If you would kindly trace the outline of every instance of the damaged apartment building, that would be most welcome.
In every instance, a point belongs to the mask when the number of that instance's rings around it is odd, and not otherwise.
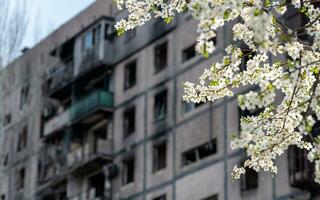
[[[300,199],[306,199],[318,195],[319,187],[312,180],[312,167],[306,159],[306,152],[293,148],[278,159],[279,173],[273,178],[271,174],[262,172],[257,173],[251,170],[238,181],[233,182],[229,176],[234,164],[239,164],[245,159],[243,151],[231,151],[229,145],[232,133],[239,133],[239,116],[255,114],[251,112],[240,112],[235,98],[221,100],[214,103],[198,104],[186,103],[182,101],[183,81],[196,81],[203,69],[220,60],[224,54],[224,47],[232,41],[231,26],[225,26],[219,30],[215,39],[216,50],[207,60],[196,53],[194,47],[197,35],[196,28],[197,23],[188,12],[178,15],[169,25],[160,20],[152,20],[143,26],[117,37],[114,28],[115,22],[125,16],[126,12],[119,12],[111,0],[97,0],[89,7],[77,15],[9,65],[2,73],[1,106],[2,126],[0,153],[0,200],[179,200]],[[246,57],[242,63],[245,68]]]

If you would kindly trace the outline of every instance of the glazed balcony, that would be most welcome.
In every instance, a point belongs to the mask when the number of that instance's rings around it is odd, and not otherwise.
[[[113,107],[113,95],[111,92],[104,90],[95,90],[72,105],[70,109],[70,116],[72,123],[80,123],[84,124],[93,123],[106,117],[112,113]]]
[[[67,165],[70,170],[70,174],[71,173],[75,176],[79,175],[80,174],[86,174],[96,170],[102,166],[112,161],[112,144],[111,140],[98,139],[96,140],[95,140],[94,144],[85,144],[74,151],[69,153],[67,159]]]

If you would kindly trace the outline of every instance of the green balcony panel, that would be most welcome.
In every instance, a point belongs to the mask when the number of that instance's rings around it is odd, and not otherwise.
[[[74,121],[82,118],[96,111],[100,110],[111,111],[113,107],[113,93],[103,90],[98,90],[93,92],[81,99],[72,106],[71,109],[70,116],[71,114],[71,120]]]

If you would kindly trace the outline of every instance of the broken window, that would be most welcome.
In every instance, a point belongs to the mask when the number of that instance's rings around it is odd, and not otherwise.
[[[27,126],[24,126],[21,132],[19,133],[18,138],[18,143],[17,150],[18,152],[26,148],[27,144],[28,129]]]
[[[22,169],[19,169],[16,175],[16,184],[17,190],[23,189],[25,185],[25,168],[20,168]]]
[[[241,190],[242,192],[252,190],[257,188],[258,186],[258,174],[254,169],[250,168],[246,168],[246,173],[242,176],[241,177]]]
[[[217,152],[217,144],[216,139],[214,139],[209,142],[205,143],[183,153],[182,154],[182,165],[185,166],[193,163],[205,158],[214,154]]]
[[[192,45],[186,48],[182,51],[182,62],[185,62],[192,58],[196,56],[195,45],[196,44],[192,44]]]
[[[128,158],[123,161],[123,165],[122,180],[123,185],[125,185],[133,182],[134,180],[135,165],[135,161],[134,157],[129,157],[131,158]]]
[[[155,198],[152,199],[154,200],[166,200],[166,194],[162,194],[164,195],[161,195]]]
[[[26,84],[26,85],[22,87],[20,97],[20,109],[23,109],[24,105],[28,103],[29,101],[29,84]]]
[[[155,71],[158,72],[164,69],[167,65],[167,41],[155,47],[154,54],[154,59]]]
[[[155,95],[154,102],[154,120],[156,121],[160,121],[165,119],[166,118],[167,108],[167,90],[165,90]]]
[[[124,111],[124,116],[123,120],[124,126],[123,125],[124,129],[124,137],[127,137],[134,133],[135,129],[135,107],[132,107]]]
[[[11,113],[9,113],[5,115],[4,118],[3,122],[3,126],[6,126],[10,124],[11,122]]]
[[[166,168],[167,152],[167,142],[165,141],[161,141],[161,142],[154,145],[153,148],[153,172],[156,172],[162,169]]]
[[[130,88],[136,84],[136,62],[137,64],[136,60],[135,60],[131,62],[126,65],[125,64],[124,75],[124,86],[125,90],[129,88]]]

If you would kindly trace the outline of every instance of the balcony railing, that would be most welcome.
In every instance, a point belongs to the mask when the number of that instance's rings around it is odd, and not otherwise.
[[[91,169],[91,164],[96,165],[97,163],[102,165],[107,162],[111,161],[112,151],[112,145],[111,140],[109,140],[97,139],[95,143],[94,144],[90,144],[88,143],[74,151],[68,154],[67,163],[68,168],[71,169],[71,173],[77,173],[77,171],[82,171],[82,173],[84,173],[83,171],[90,171]]]
[[[51,119],[45,123],[44,128],[44,132],[43,132],[45,137],[50,135],[50,134],[67,126],[70,124],[70,114],[69,110],[65,110],[65,111],[55,116]]]
[[[83,98],[76,103],[71,107],[70,112],[71,120],[74,121],[78,120],[86,116],[91,113],[92,113],[100,109],[108,110],[112,109],[113,105],[113,94],[110,92],[102,90],[96,90]]]

